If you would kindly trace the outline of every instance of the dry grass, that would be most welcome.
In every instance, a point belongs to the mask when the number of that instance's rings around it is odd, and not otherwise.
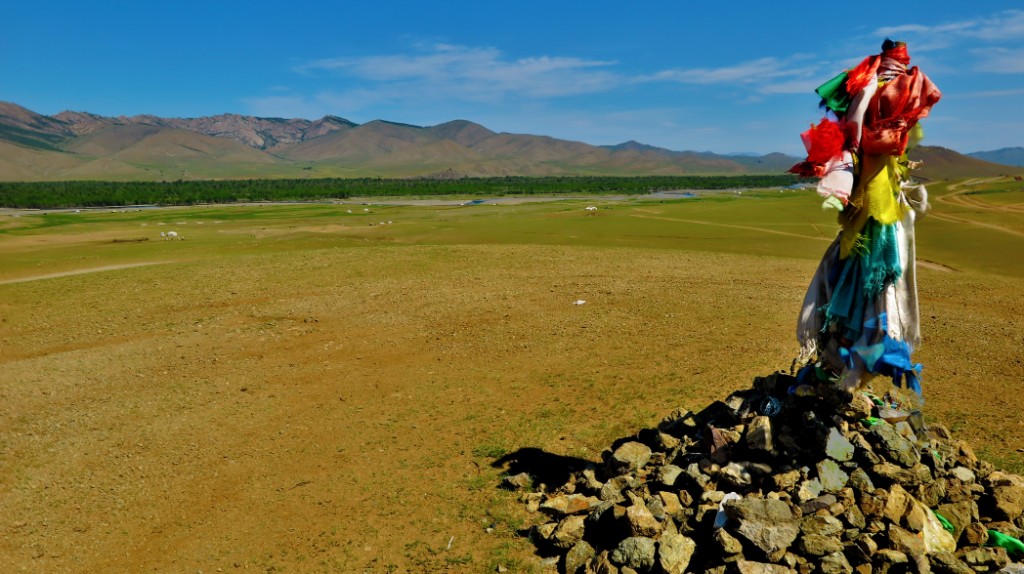
[[[60,241],[61,227],[0,234],[5,276],[26,276],[30,257],[45,262],[50,252],[31,238],[54,234],[53,262],[84,267],[139,261],[163,263],[0,285],[0,569],[11,572],[234,571],[283,572],[485,572],[502,563],[514,571],[540,570],[531,544],[514,532],[529,520],[513,497],[495,488],[502,469],[490,466],[497,456],[523,448],[594,460],[611,441],[650,425],[676,407],[699,408],[762,375],[790,365],[796,311],[821,249],[816,219],[791,228],[779,227],[801,203],[779,198],[751,213],[710,204],[616,205],[587,220],[580,206],[541,205],[509,211],[395,209],[393,228],[322,221],[323,213],[283,211],[228,219],[200,212],[204,225],[188,224],[189,241],[118,244]],[[919,271],[926,343],[917,357],[924,362],[928,417],[945,421],[998,464],[1021,467],[1024,396],[1015,389],[1023,377],[1020,276],[923,268]],[[132,225],[129,215],[115,223],[109,214],[68,232],[123,235]],[[928,257],[944,263],[941,249]]]

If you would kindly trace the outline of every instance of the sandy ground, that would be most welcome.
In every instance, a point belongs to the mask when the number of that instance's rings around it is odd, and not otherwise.
[[[595,460],[612,441],[650,425],[677,407],[697,409],[764,374],[788,367],[795,352],[794,321],[815,261],[661,250],[498,245],[315,247],[49,277],[0,287],[0,572],[493,572],[499,564],[514,572],[545,572],[528,541],[514,532],[530,520],[514,497],[496,488],[503,468],[491,466],[500,454],[531,448],[554,456]],[[916,358],[924,362],[928,417],[945,422],[1000,464],[1020,464],[1024,440],[1024,394],[1015,391],[1024,376],[1019,350],[1024,342],[1019,280],[923,268],[920,277],[926,343]]]

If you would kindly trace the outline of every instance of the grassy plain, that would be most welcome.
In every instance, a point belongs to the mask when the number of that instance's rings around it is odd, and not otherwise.
[[[796,351],[794,323],[807,283],[835,230],[834,215],[821,211],[812,192],[709,193],[687,200],[601,199],[472,206],[348,204],[225,206],[0,215],[0,469],[0,570],[7,572],[493,572],[499,564],[514,572],[545,571],[529,542],[515,532],[531,520],[514,496],[496,488],[503,470],[495,459],[523,448],[595,461],[612,441],[653,424],[676,407],[698,409],[761,376],[788,367]],[[1013,180],[977,180],[933,187],[934,211],[918,225],[919,284],[925,341],[915,358],[923,362],[927,418],[947,423],[988,459],[1009,470],[1024,470],[1023,305],[1024,190]],[[159,234],[172,229],[186,240],[162,241]]]

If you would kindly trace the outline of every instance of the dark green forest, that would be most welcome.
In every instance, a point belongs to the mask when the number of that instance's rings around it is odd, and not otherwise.
[[[0,207],[17,208],[61,208],[142,205],[183,205],[264,201],[311,201],[359,197],[459,195],[489,197],[509,195],[642,194],[658,191],[683,190],[709,190],[781,187],[797,183],[798,177],[790,175],[741,175],[734,176],[554,177],[507,177],[440,179],[395,179],[373,178],[349,179],[273,179],[148,182],[73,181],[59,182],[0,182]]]

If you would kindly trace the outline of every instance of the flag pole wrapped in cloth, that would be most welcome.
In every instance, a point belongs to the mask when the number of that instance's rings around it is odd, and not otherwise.
[[[907,149],[921,139],[920,122],[941,97],[939,89],[916,67],[908,67],[910,60],[906,44],[886,39],[881,53],[865,58],[860,64],[835,76],[816,90],[827,116],[801,135],[808,158],[789,170],[802,176],[820,178],[816,189],[824,199],[823,207],[838,209],[839,234],[826,251],[807,290],[798,322],[797,336],[802,349],[797,360],[801,382],[810,384],[835,383],[849,393],[878,375],[889,377],[898,386],[904,385],[920,394],[920,364],[912,362],[911,352],[921,342],[915,271],[914,221],[928,210],[927,193],[923,186],[912,182],[908,173],[915,164],[907,159]]]

